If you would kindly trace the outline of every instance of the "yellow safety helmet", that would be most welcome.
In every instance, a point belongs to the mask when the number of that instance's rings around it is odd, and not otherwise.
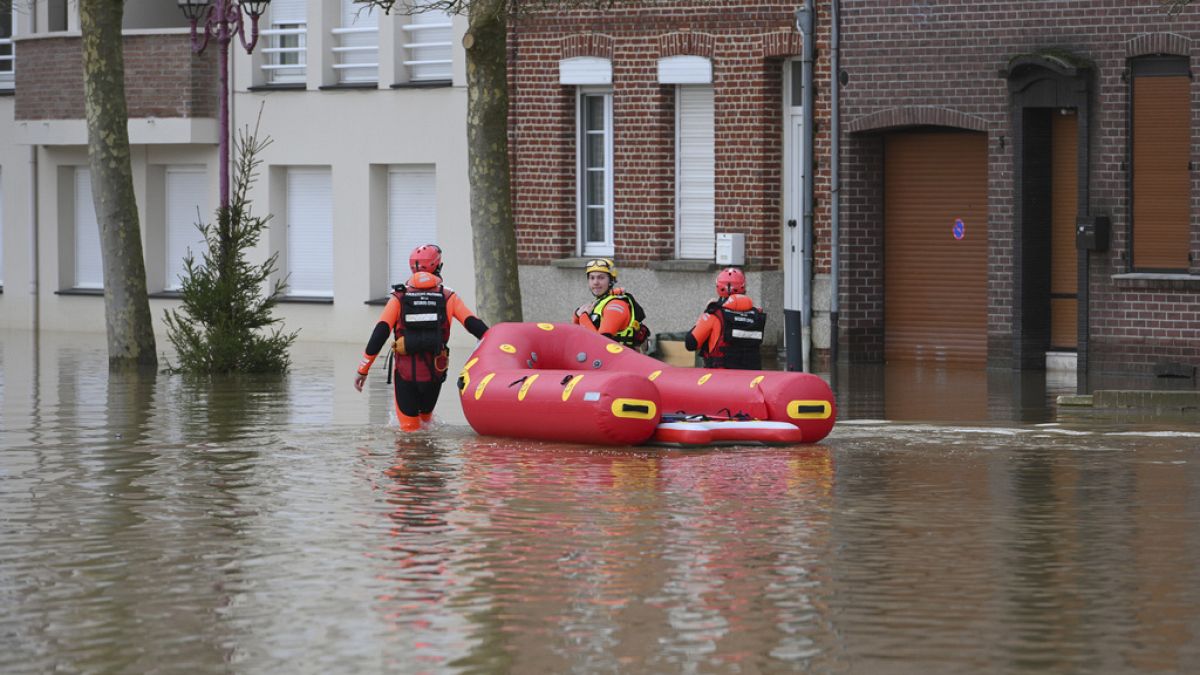
[[[589,260],[586,265],[585,271],[585,275],[595,272],[606,272],[615,283],[617,278],[617,274],[613,260],[608,258],[599,258]]]

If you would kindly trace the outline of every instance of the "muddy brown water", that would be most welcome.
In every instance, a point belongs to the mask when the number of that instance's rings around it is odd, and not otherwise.
[[[361,395],[350,387],[359,345],[302,345],[289,377],[196,382],[164,375],[149,380],[108,375],[102,337],[43,335],[36,348],[27,333],[0,337],[0,607],[0,672],[72,672],[913,672],[1192,673],[1200,662],[1200,463],[1200,428],[1186,421],[1163,424],[1097,419],[1056,422],[1053,395],[1067,382],[892,368],[838,376],[840,422],[821,444],[783,448],[738,447],[690,451],[549,444],[478,437],[466,426],[451,385],[445,386],[436,429],[404,437],[388,426],[389,394],[378,369]]]

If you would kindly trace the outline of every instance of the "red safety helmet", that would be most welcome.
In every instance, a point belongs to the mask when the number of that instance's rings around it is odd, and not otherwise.
[[[425,244],[415,248],[410,255],[409,261],[411,270],[414,273],[423,271],[432,273],[436,275],[440,274],[442,264],[441,249],[435,244]]]
[[[721,298],[726,298],[733,294],[744,294],[746,291],[746,279],[744,273],[739,269],[735,267],[727,267],[718,274],[716,282],[716,289],[717,295]]]

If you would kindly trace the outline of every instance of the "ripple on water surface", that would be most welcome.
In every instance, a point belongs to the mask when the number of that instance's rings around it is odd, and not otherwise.
[[[1190,627],[1198,622],[1197,429],[1093,425],[846,421],[818,446],[687,451],[632,448],[605,449],[478,437],[460,422],[449,385],[434,429],[403,437],[385,425],[390,404],[385,385],[357,394],[339,364],[356,362],[358,346],[301,360],[288,379],[201,383],[163,376],[149,382],[109,377],[88,351],[69,345],[33,383],[11,374],[12,354],[5,352],[4,433],[0,441],[0,669],[5,672],[86,671],[277,671],[816,672],[1185,672],[1200,659]]]

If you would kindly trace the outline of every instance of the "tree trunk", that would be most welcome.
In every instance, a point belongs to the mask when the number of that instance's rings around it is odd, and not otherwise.
[[[123,0],[78,0],[81,28],[89,163],[92,179],[93,201],[100,228],[101,251],[103,260],[106,327],[110,369],[153,367],[157,364],[156,347],[147,293],[146,279],[136,200],[133,187],[124,81],[122,25]]]
[[[508,148],[507,0],[475,0],[469,7],[469,29],[465,38],[468,99],[467,109],[468,159],[470,203],[479,316],[490,323],[522,320],[521,298],[516,255],[516,242],[510,197],[510,172]]]

